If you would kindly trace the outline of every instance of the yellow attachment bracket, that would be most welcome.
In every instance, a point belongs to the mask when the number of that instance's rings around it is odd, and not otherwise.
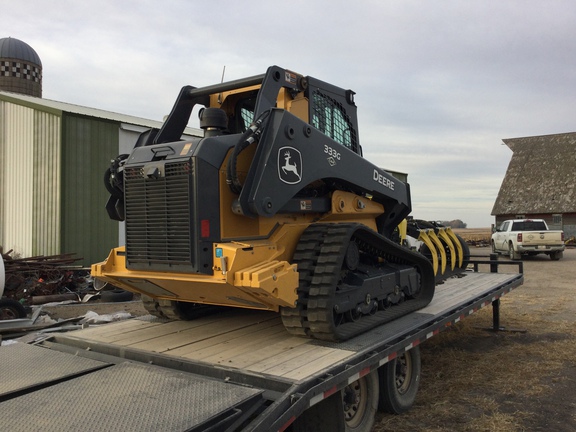
[[[263,297],[263,301],[281,306],[294,307],[297,299],[297,295],[296,288],[298,287],[299,277],[296,264],[291,264],[285,261],[274,261],[258,264],[234,273],[234,285],[240,288],[248,288],[250,294]]]

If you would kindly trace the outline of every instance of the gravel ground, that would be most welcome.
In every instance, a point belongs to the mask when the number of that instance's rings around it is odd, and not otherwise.
[[[491,308],[486,308],[464,320],[457,326],[422,344],[422,378],[419,391],[413,409],[404,415],[396,416],[379,414],[373,432],[431,431],[435,432],[462,431],[559,431],[572,432],[576,429],[576,286],[576,249],[568,249],[560,261],[552,261],[545,255],[523,258],[525,283],[501,299],[501,324],[507,330],[525,330],[521,332],[509,331],[494,333],[480,328],[491,327]],[[489,255],[489,248],[472,248],[472,254]]]

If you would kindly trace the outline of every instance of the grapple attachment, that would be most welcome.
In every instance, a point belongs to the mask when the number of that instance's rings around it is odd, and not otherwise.
[[[467,243],[449,227],[433,222],[412,219],[408,221],[407,231],[407,235],[416,241],[418,251],[428,258],[431,262],[433,267],[437,282],[440,282],[452,276],[461,274],[465,271],[469,261],[470,253]]]

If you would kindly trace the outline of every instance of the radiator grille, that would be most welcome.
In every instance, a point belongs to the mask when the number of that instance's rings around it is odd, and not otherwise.
[[[193,172],[192,159],[184,162],[164,164],[164,175],[157,178],[149,178],[145,175],[143,167],[127,167],[124,172],[125,190],[127,267],[132,268],[162,269],[177,266],[194,267],[194,258],[191,243],[190,199],[192,186]]]

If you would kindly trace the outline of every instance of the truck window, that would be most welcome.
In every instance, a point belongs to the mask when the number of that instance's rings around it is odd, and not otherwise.
[[[534,221],[528,220],[530,221],[523,221],[513,222],[513,227],[512,231],[544,231],[548,229],[543,221]]]

